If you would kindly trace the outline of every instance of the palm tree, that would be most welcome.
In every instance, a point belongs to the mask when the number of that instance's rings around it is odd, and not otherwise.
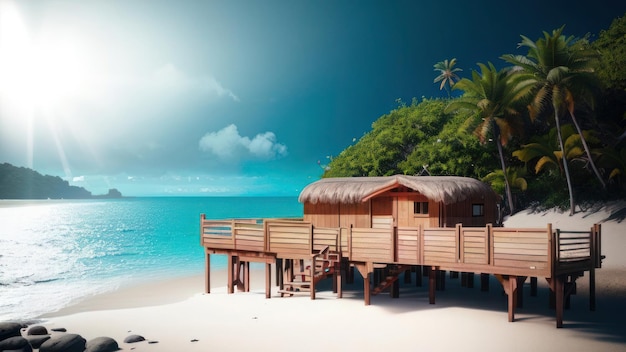
[[[439,62],[434,65],[434,70],[441,73],[434,79],[433,83],[441,82],[439,89],[441,90],[445,88],[448,94],[448,98],[450,98],[450,88],[461,78],[455,73],[463,70],[459,68],[453,68],[456,64],[456,57],[450,60],[446,60]]]
[[[529,48],[526,56],[516,55],[503,55],[502,59],[519,67],[526,72],[532,74],[536,80],[535,85],[534,98],[529,107],[531,119],[535,119],[551,109],[554,114],[554,118],[560,150],[564,150],[560,119],[564,113],[568,112],[579,134],[590,165],[601,184],[605,188],[605,184],[594,163],[588,146],[574,114],[577,99],[589,100],[591,88],[597,86],[597,80],[594,75],[591,65],[595,56],[586,47],[585,40],[575,40],[572,36],[566,37],[562,34],[563,26],[550,34],[544,31],[544,37],[539,39],[535,42],[522,35],[522,42],[518,45]],[[570,214],[575,213],[575,203],[567,158],[562,158],[563,165],[570,197]]]
[[[528,76],[508,68],[498,71],[491,62],[486,65],[479,63],[480,73],[474,70],[472,72],[472,80],[465,78],[455,84],[452,89],[460,89],[464,91],[464,95],[454,101],[446,108],[446,112],[462,109],[470,110],[476,112],[471,118],[475,122],[480,121],[475,132],[483,144],[491,137],[496,143],[500,159],[510,213],[514,214],[515,210],[509,181],[507,177],[503,148],[513,136],[521,134],[523,127],[523,122],[520,111],[522,107],[521,103],[528,95],[534,83]]]
[[[532,139],[532,142],[521,146],[521,149],[515,151],[511,154],[521,161],[527,163],[536,160],[534,167],[535,175],[545,169],[557,169],[562,175],[564,171],[561,160],[564,154],[568,161],[580,158],[584,153],[581,148],[581,140],[579,135],[574,130],[571,124],[562,125],[561,131],[564,141],[565,153],[560,150],[556,138],[557,133],[556,128],[552,128],[546,135],[537,136]]]

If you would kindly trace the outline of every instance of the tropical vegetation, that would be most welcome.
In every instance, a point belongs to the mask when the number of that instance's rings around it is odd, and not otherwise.
[[[401,174],[430,175],[459,175],[481,179],[502,195],[504,205],[510,213],[528,206],[559,206],[572,212],[593,201],[624,197],[626,193],[626,16],[617,19],[592,42],[589,35],[581,38],[565,35],[565,26],[545,33],[535,41],[523,35],[518,47],[526,53],[501,55],[503,69],[491,63],[478,63],[478,70],[472,70],[469,77],[460,77],[456,59],[444,60],[434,65],[440,90],[446,89],[448,97],[417,100],[408,105],[400,101],[397,108],[382,116],[372,124],[372,130],[331,160],[322,177],[353,176],[371,176]],[[458,90],[463,94],[452,98],[449,90]]]

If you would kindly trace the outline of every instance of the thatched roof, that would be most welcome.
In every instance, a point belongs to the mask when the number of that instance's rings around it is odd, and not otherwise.
[[[374,196],[389,190],[402,186],[408,187],[431,200],[448,204],[462,201],[470,197],[477,196],[493,195],[494,193],[489,186],[473,178],[450,176],[416,176],[396,175],[381,177],[357,177],[325,178],[308,185],[304,188],[299,197],[299,202],[320,203],[357,203],[366,201]]]

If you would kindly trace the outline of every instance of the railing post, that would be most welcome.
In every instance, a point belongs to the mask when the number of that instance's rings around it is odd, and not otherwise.
[[[462,229],[462,224],[458,223],[460,224],[456,224],[455,228],[456,234],[456,263],[463,263],[464,261],[464,243],[463,245],[464,239],[464,235]]]
[[[553,278],[555,277],[556,267],[555,263],[556,253],[556,236],[552,229],[552,224],[548,222],[547,226],[547,230],[549,242],[549,246],[548,261],[550,263],[551,267],[551,277]]]
[[[392,226],[391,229],[391,254],[389,259],[393,262],[397,261],[398,255],[398,250],[397,246],[398,242],[398,229],[396,226]]]
[[[590,269],[589,276],[589,299],[590,311],[595,311],[596,306],[595,297],[595,280],[596,256],[596,234],[597,236],[596,229],[596,224],[590,229],[590,266],[589,271]]]
[[[487,224],[486,226],[485,243],[485,247],[486,245],[485,251],[487,258],[487,265],[491,265],[493,264],[492,249],[493,248],[492,241],[492,234],[493,228],[492,224]]]

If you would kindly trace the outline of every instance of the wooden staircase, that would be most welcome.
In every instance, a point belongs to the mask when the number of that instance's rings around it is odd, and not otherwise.
[[[315,298],[315,286],[322,280],[328,278],[335,278],[336,273],[339,269],[340,255],[329,251],[329,247],[325,247],[322,251],[312,256],[310,260],[290,260],[285,273],[282,286],[278,291],[282,296],[287,295],[310,295],[312,300]]]
[[[387,267],[388,272],[386,277],[371,291],[371,295],[376,295],[382,292],[386,289],[390,287],[398,278],[400,274],[404,273],[410,266],[406,265],[392,265]]]

